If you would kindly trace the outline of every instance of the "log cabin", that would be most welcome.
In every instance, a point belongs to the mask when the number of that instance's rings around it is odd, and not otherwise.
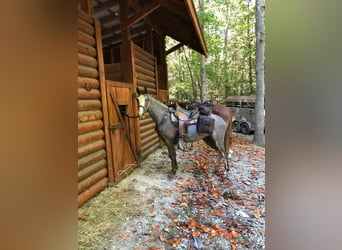
[[[164,103],[168,104],[168,82],[166,56],[183,46],[187,46],[201,54],[207,56],[207,50],[194,5],[192,0],[79,0],[78,5],[78,206],[82,204],[111,183],[119,182],[144,160],[148,155],[161,146],[161,142],[155,130],[155,126],[151,118],[147,115],[144,120],[137,118],[137,111],[136,92],[137,88],[147,88],[149,94],[153,95]],[[176,46],[166,49],[165,42],[166,35],[179,42]]]

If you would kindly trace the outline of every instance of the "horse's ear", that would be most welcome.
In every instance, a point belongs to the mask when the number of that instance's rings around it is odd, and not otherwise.
[[[144,93],[147,94],[148,92],[147,93],[147,89],[148,88],[144,87]]]

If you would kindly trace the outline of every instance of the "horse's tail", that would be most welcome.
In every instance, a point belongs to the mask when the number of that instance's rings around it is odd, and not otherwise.
[[[233,131],[232,124],[232,118],[230,117],[229,121],[228,119],[227,129],[225,135],[225,147],[227,151],[227,152],[229,155],[230,156],[232,152],[232,129]]]

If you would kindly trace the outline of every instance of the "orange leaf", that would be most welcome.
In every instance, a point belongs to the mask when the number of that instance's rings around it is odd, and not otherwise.
[[[239,234],[235,231],[233,230],[231,233],[233,238],[238,238],[239,236]]]
[[[163,235],[159,235],[158,238],[159,236],[160,241],[164,241],[164,239]]]
[[[180,204],[179,207],[187,207],[188,206],[186,202],[184,202]]]
[[[188,228],[193,229],[194,229],[196,224],[196,220],[194,219],[189,219],[188,224]]]
[[[202,234],[198,231],[196,231],[192,233],[192,236],[197,237],[198,237]]]
[[[121,237],[123,239],[128,239],[129,238],[129,234],[120,234],[119,237]]]
[[[217,230],[220,229],[220,225],[216,224],[212,227]]]
[[[211,231],[212,230],[208,227],[204,227],[203,230],[206,234],[207,233]]]
[[[260,212],[258,208],[253,211],[254,213],[255,218],[260,218],[261,214],[260,216]]]
[[[153,230],[157,231],[159,229],[160,225],[156,225],[156,226],[152,228]]]
[[[78,219],[83,220],[87,220],[87,217],[85,216],[79,216]]]

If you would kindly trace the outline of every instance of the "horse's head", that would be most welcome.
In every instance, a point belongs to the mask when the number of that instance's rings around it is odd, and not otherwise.
[[[145,118],[145,114],[147,111],[149,106],[149,102],[147,94],[147,91],[145,87],[145,93],[141,93],[139,90],[139,88],[137,88],[139,96],[137,97],[138,103],[138,111],[139,117],[143,118],[143,119]]]

